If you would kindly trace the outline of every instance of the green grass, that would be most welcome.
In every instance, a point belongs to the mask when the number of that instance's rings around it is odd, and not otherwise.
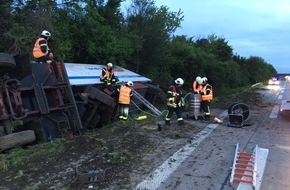
[[[42,143],[29,147],[25,149],[19,148],[12,149],[12,150],[4,154],[0,154],[0,171],[8,171],[11,167],[24,165],[27,163],[38,160],[38,159],[49,158],[53,158],[60,154],[64,152],[65,149],[62,142],[62,139],[57,139],[56,141],[48,143]]]

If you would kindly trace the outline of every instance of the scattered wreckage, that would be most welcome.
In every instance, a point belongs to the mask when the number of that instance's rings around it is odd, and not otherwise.
[[[102,127],[110,122],[115,117],[117,108],[117,95],[114,88],[106,88],[99,79],[103,65],[95,65],[76,63],[64,63],[58,60],[54,65],[40,64],[30,60],[30,55],[20,55],[14,56],[4,53],[0,53],[0,75],[1,79],[0,102],[0,152],[15,147],[33,143],[37,141],[50,141],[65,134],[71,139],[74,135],[79,135],[82,129]],[[126,82],[130,80],[134,82],[134,90],[136,94],[143,97],[134,96],[133,99],[141,108],[144,101],[153,107],[149,102],[153,102],[156,96],[159,92],[159,88],[155,85],[153,85],[151,80],[136,73],[120,67],[115,67],[115,75],[118,77],[119,81]]]

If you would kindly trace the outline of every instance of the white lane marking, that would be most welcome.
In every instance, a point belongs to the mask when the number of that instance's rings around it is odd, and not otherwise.
[[[275,105],[272,110],[271,114],[270,114],[269,118],[277,118],[279,110],[280,105],[279,107],[279,105]]]
[[[266,166],[267,156],[268,158],[269,149],[259,148],[258,151],[258,155],[257,153],[258,159],[257,157],[258,166],[257,164],[258,168],[258,172],[257,177],[256,188],[254,189],[259,190],[261,185],[264,172]]]
[[[201,132],[194,136],[192,143],[186,145],[180,149],[170,157],[160,166],[145,179],[145,180],[138,184],[135,190],[155,190],[182,164],[182,162],[186,160],[198,146],[218,125],[219,124],[209,124],[208,126],[204,128]],[[227,111],[224,111],[219,117],[223,118],[227,115]]]
[[[278,100],[281,100],[283,97],[283,95],[279,95],[278,98]]]

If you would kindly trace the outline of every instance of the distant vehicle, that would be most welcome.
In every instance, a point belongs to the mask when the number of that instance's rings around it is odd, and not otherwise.
[[[268,84],[271,85],[279,85],[280,83],[279,77],[274,77],[268,81]]]

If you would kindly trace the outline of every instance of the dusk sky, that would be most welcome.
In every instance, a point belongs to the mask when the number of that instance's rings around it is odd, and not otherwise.
[[[290,73],[290,64],[288,63],[290,59],[290,1],[286,0],[156,0],[155,3],[158,7],[164,5],[168,7],[169,11],[176,12],[180,9],[183,12],[184,20],[181,24],[181,28],[176,31],[175,35],[185,35],[188,37],[193,37],[196,39],[204,37],[206,38],[210,35],[215,34],[216,36],[224,38],[233,49],[233,53],[247,58],[251,56],[258,56],[262,58],[268,63],[274,66],[278,73]]]

